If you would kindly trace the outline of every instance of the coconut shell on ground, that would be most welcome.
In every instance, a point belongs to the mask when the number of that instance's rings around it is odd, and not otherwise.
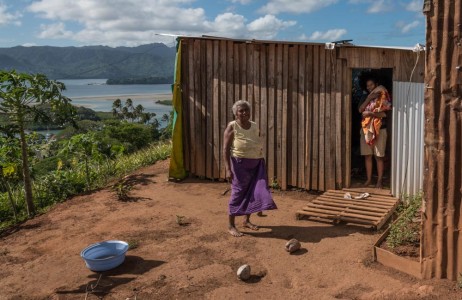
[[[246,264],[247,265],[242,265],[237,271],[237,275],[239,279],[245,281],[249,279],[251,275],[251,270],[250,266]]]
[[[286,251],[290,252],[288,253],[293,253],[297,251],[301,248],[301,245],[299,241],[295,239],[292,239],[288,241],[285,246]]]

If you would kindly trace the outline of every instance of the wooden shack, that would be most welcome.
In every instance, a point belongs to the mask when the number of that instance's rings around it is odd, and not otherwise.
[[[354,138],[359,136],[354,123],[355,108],[352,99],[355,70],[382,70],[391,74],[395,107],[402,107],[393,111],[393,138],[390,138],[392,187],[396,188],[395,194],[420,190],[422,181],[423,149],[423,106],[424,56],[410,49],[356,46],[347,44],[338,44],[331,50],[325,44],[227,39],[208,37],[181,37],[179,43],[181,74],[177,74],[177,82],[181,88],[182,130],[182,145],[184,160],[184,167],[190,174],[211,179],[225,179],[225,169],[222,156],[223,133],[228,122],[233,121],[232,104],[241,98],[251,103],[253,120],[259,124],[264,141],[264,150],[267,163],[269,180],[283,189],[290,187],[321,191],[350,187],[352,183],[352,151]],[[410,166],[409,162],[416,152],[422,160]],[[408,186],[402,191],[401,186]]]

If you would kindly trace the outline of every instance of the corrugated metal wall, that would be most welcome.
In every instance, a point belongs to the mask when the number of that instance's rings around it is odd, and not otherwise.
[[[423,179],[424,145],[423,137],[424,131],[424,83],[419,83],[399,82],[395,81],[393,84],[393,101],[392,126],[392,164],[391,187],[393,195],[399,197],[402,195],[414,195],[422,191]]]
[[[461,1],[434,0],[425,2],[424,11],[427,17],[427,47],[426,58],[427,64],[425,82],[427,86],[425,94],[425,173],[424,177],[425,211],[423,215],[423,227],[421,245],[423,268],[423,277],[428,278],[435,277],[456,280],[462,272],[462,237],[459,232],[462,228],[461,207],[462,191],[462,73],[462,35],[461,20],[462,6]]]

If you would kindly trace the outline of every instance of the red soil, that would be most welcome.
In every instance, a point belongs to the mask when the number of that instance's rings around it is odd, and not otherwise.
[[[194,180],[178,183],[166,182],[168,162],[162,162],[134,173],[137,184],[131,192],[132,201],[120,202],[109,188],[87,195],[79,196],[56,206],[47,213],[25,223],[0,237],[0,299],[85,299],[87,285],[96,282],[98,275],[88,270],[79,255],[80,251],[89,244],[103,240],[116,239],[128,241],[139,246],[128,252],[125,263],[112,271],[105,272],[95,293],[88,295],[88,299],[97,299],[97,295],[109,299],[189,299],[203,298],[220,299],[460,299],[461,295],[453,282],[443,281],[421,281],[371,262],[372,247],[379,234],[367,228],[345,225],[334,225],[295,219],[295,212],[314,196],[302,192],[273,193],[280,210],[265,213],[267,217],[253,217],[253,221],[264,227],[258,232],[251,232],[243,238],[233,238],[227,232],[227,200],[230,195],[222,196],[228,184]],[[253,276],[248,283],[240,282],[236,276],[236,269],[243,264],[250,264]],[[296,237],[302,244],[302,250],[290,256],[284,249],[286,241]],[[176,215],[183,216],[187,226],[179,226],[176,221]]]

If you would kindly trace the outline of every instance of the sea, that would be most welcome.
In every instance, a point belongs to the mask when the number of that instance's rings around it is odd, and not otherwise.
[[[171,100],[171,84],[154,84],[132,85],[106,85],[106,79],[64,79],[59,81],[65,84],[66,88],[63,94],[71,99],[74,105],[87,107],[96,111],[109,112],[112,110],[112,103],[117,99],[124,101],[131,96],[135,96],[132,100],[134,106],[142,104],[146,111],[155,113],[160,117],[164,114],[168,114],[172,108],[168,106],[155,103],[154,99],[150,100],[151,94],[170,94],[164,100]]]
[[[165,95],[165,99],[161,98],[160,100],[172,100],[170,84],[154,84],[132,85],[106,85],[106,79],[60,79],[56,80],[64,83],[66,87],[62,94],[71,99],[73,105],[86,107],[96,111],[107,112],[112,112],[112,103],[117,99],[124,101],[128,98],[132,98],[133,106],[140,104],[144,107],[146,112],[156,113],[156,118],[160,119],[164,114],[168,114],[172,111],[172,106],[157,104],[155,99],[152,99],[152,94]],[[45,135],[56,134],[61,130],[45,130],[37,132]]]

